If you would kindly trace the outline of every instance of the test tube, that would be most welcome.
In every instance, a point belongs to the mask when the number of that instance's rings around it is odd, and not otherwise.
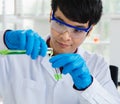
[[[54,75],[55,78],[58,82],[61,78],[62,80],[62,75],[59,68],[56,68],[55,71],[56,73]]]
[[[4,50],[0,50],[0,55],[6,55],[19,54],[26,54],[26,50],[13,50],[8,49]],[[52,48],[48,48],[47,53],[49,55],[53,54],[53,49]]]

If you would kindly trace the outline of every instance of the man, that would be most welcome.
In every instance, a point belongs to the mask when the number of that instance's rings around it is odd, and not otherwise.
[[[15,30],[17,31],[10,30],[6,31],[4,35],[4,41],[5,45],[8,49],[15,50],[26,50],[26,55],[10,55],[0,58],[0,93],[3,98],[4,104],[120,104],[120,96],[111,79],[109,70],[109,66],[102,57],[96,54],[92,54],[82,49],[81,50],[81,45],[88,35],[90,35],[90,32],[94,26],[97,24],[100,19],[102,12],[102,4],[101,0],[52,0],[52,9],[50,21],[51,27],[50,36],[45,40],[40,37],[37,33],[31,30]],[[47,53],[47,47],[53,48],[53,55],[51,58]],[[2,43],[1,47],[4,45]],[[56,78],[56,73],[57,73],[57,77]],[[59,74],[63,76],[58,75]]]

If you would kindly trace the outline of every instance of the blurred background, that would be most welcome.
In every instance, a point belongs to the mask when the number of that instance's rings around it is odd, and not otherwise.
[[[0,0],[0,30],[11,29],[33,29],[38,32],[38,33],[44,37],[45,35],[49,33],[49,14],[51,9],[50,6],[50,1],[52,0]],[[120,0],[103,0],[103,15],[100,21],[95,28],[91,36],[87,38],[83,45],[83,47],[93,52],[103,55],[110,64],[118,66],[120,69],[120,45],[119,47],[120,41]],[[120,71],[119,73],[119,83],[120,81]]]

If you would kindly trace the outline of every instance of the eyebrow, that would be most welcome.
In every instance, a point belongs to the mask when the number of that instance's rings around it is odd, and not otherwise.
[[[61,21],[65,23],[66,23],[64,20],[59,17],[56,16],[54,17]],[[82,28],[87,28],[84,26],[75,25],[75,27]],[[72,26],[74,26],[73,24]],[[71,25],[71,24],[70,23],[70,25]]]

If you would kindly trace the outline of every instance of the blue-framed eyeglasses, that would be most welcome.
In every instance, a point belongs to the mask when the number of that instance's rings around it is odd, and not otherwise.
[[[91,26],[90,26],[87,28],[80,28],[76,26],[73,26],[62,21],[58,19],[54,16],[54,14],[53,12],[51,19],[52,20],[51,23],[51,27],[56,31],[61,34],[65,32],[67,28],[67,31],[69,31],[70,36],[74,38],[79,38],[87,34],[87,31],[88,33],[91,28]]]

